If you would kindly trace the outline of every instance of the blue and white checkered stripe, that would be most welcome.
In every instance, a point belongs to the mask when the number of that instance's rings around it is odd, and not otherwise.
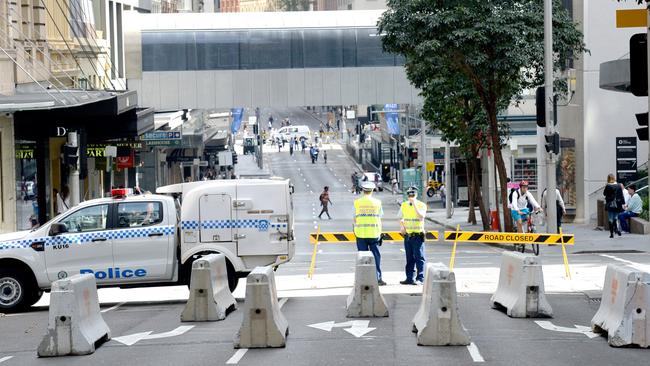
[[[286,223],[270,223],[266,220],[246,219],[248,220],[211,220],[201,221],[200,226],[198,221],[182,221],[181,228],[185,230],[195,230],[200,228],[203,229],[216,229],[239,228],[259,228],[262,226],[267,225],[273,229],[286,229],[289,225]]]
[[[91,232],[75,234],[64,234],[54,237],[43,237],[4,242],[0,243],[0,250],[28,248],[33,242],[44,242],[46,246],[70,244],[86,244],[97,238],[115,239],[134,238],[147,238],[149,234],[162,232],[164,236],[174,235],[174,226],[153,226],[155,227],[129,228],[115,230]]]

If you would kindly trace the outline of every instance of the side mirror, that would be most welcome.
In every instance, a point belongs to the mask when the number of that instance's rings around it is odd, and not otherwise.
[[[49,236],[56,236],[60,234],[68,232],[67,227],[65,224],[61,223],[53,223],[50,227]]]

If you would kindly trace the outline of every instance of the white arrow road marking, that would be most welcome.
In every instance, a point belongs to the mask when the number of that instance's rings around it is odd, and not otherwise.
[[[583,334],[589,338],[594,338],[599,336],[599,335],[591,331],[591,328],[585,326],[575,325],[574,324],[575,328],[571,328],[558,326],[554,325],[551,321],[535,321],[540,327],[547,330],[554,331],[570,333]]]
[[[116,309],[125,304],[127,302],[122,302],[106,309],[100,311],[100,313],[105,313]]]
[[[195,326],[180,326],[175,329],[171,331],[166,332],[152,335],[152,331],[137,333],[120,337],[112,338],[116,341],[128,346],[130,346],[142,340],[167,338],[181,335],[192,329]]]
[[[5,356],[7,357],[0,358],[0,363],[7,361],[13,358],[13,356]]]
[[[478,348],[475,343],[471,342],[467,347],[468,350],[474,362],[484,362],[484,360],[481,354],[480,353]]]
[[[343,330],[358,338],[363,336],[368,333],[376,329],[377,328],[368,327],[370,321],[366,320],[354,320],[356,321],[351,321],[339,323],[332,321],[325,322],[312,324],[307,326],[329,332],[334,328],[341,328],[350,327]]]

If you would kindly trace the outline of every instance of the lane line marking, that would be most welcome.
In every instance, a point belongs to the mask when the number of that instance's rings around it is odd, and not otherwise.
[[[647,271],[648,265],[644,265],[639,263],[627,260],[624,259],[616,256],[605,254],[599,254],[599,256],[608,258],[625,264],[638,270],[645,271]]]
[[[127,302],[121,302],[111,307],[100,311],[100,313],[105,313],[116,309],[125,304]]]
[[[485,361],[481,355],[478,348],[475,343],[471,342],[467,347],[468,350],[474,362],[485,362]]]
[[[236,351],[234,355],[227,361],[226,360],[226,364],[237,364],[246,353],[249,350],[245,348],[244,349],[240,349]]]
[[[7,361],[13,358],[13,356],[5,356],[7,357],[0,358],[0,363]]]

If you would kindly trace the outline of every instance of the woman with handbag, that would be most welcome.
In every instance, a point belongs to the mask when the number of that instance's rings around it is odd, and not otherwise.
[[[613,238],[614,231],[621,237],[621,233],[617,225],[617,216],[623,209],[624,198],[622,190],[615,180],[614,174],[609,174],[607,177],[607,184],[605,187],[603,194],[605,198],[605,208],[607,212],[610,234],[610,238]]]

